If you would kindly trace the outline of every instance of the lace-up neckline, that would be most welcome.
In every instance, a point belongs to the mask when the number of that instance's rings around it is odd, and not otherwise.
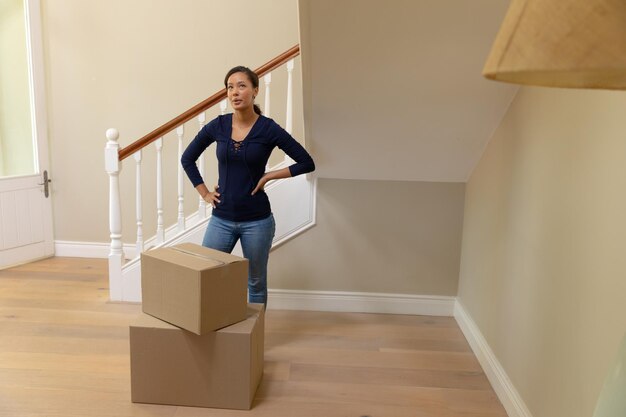
[[[237,141],[231,138],[231,144],[232,150],[235,154],[239,154],[243,147],[243,141]]]

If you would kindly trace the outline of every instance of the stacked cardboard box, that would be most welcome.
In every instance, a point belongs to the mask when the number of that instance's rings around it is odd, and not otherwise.
[[[257,388],[263,374],[264,308],[263,304],[246,304],[248,260],[192,244],[183,244],[172,247],[156,249],[142,254],[142,308],[144,313],[130,326],[131,370],[131,398],[133,402],[240,409],[250,409]]]

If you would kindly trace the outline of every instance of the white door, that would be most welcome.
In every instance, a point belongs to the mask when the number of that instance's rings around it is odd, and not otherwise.
[[[52,219],[51,190],[49,179],[48,154],[46,130],[45,97],[40,8],[39,0],[2,0],[0,11],[0,170],[0,269],[54,255]]]

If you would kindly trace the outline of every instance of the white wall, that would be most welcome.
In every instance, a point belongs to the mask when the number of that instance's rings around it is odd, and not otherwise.
[[[110,0],[42,0],[43,31],[48,91],[48,109],[53,189],[55,239],[64,241],[109,242],[108,211],[108,179],[103,164],[106,128],[115,127],[121,132],[120,144],[125,146],[223,88],[223,77],[228,69],[241,63],[254,69],[298,43],[297,5],[295,0],[237,1],[199,0]],[[165,225],[176,222],[176,193],[177,147],[175,134],[165,137]],[[130,158],[124,161],[121,182],[124,218],[123,225],[123,240],[128,243],[135,242],[134,161]],[[155,181],[155,147],[150,147],[144,156],[144,236],[153,236],[156,228]],[[272,116],[284,126],[286,75],[285,69],[273,75],[272,94]],[[296,97],[294,136],[302,140],[301,97]],[[197,210],[197,195],[186,180],[186,213]],[[198,130],[197,121],[186,123],[185,143],[189,142]],[[208,184],[216,182],[215,166],[208,167]],[[258,99],[262,107],[264,98],[262,94]],[[295,79],[299,83],[299,68]],[[215,110],[207,116],[217,115]]]
[[[467,184],[459,291],[460,301],[473,319],[534,417],[588,417],[592,415],[598,395],[626,328],[626,258],[624,252],[626,197],[626,95],[622,92],[591,91],[535,88],[522,88]]]

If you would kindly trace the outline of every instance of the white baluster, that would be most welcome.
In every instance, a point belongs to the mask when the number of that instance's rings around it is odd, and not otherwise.
[[[292,59],[287,62],[288,79],[287,84],[287,97],[286,120],[286,131],[290,134],[292,134],[293,126],[293,77],[292,75],[294,67],[294,60]],[[285,162],[290,164],[294,162],[289,156],[285,155]]]
[[[183,142],[184,126],[182,125],[176,129],[176,133],[178,138],[178,182],[178,232],[181,232],[185,230],[184,203],[184,174],[182,166],[180,163],[182,157],[183,149]]]
[[[202,219],[206,218],[206,214],[207,204],[205,200],[200,196],[199,199],[199,208],[198,210],[199,218]],[[205,164],[205,158],[204,153],[200,157],[199,166],[199,170],[202,177],[204,178]],[[198,120],[200,131],[204,126],[206,121],[206,117],[204,111],[198,116]]]
[[[294,67],[294,61],[293,59],[287,62],[288,79],[287,86],[287,98],[286,121],[286,131],[291,134],[293,125],[293,77],[292,75]]]
[[[121,166],[118,154],[119,150],[119,146],[118,142],[119,134],[117,130],[111,128],[106,131],[107,143],[105,149],[105,170],[109,176],[109,212],[110,234],[111,241],[109,258],[109,276],[110,300],[122,301],[122,267],[124,259],[122,240],[121,201],[120,202],[119,174],[121,170]]]
[[[162,172],[162,156],[163,138],[159,138],[155,143],[157,154],[157,171],[156,175],[157,185],[157,232],[156,230],[157,245],[164,242],[164,232],[163,209],[163,197],[162,193],[163,189]]]
[[[271,73],[269,73],[264,76],[265,90],[265,94],[264,111],[265,115],[269,118],[271,113],[270,112],[271,105],[270,100],[270,91],[271,77]]]
[[[142,214],[142,182],[141,173],[142,151],[140,150],[134,153],[134,158],[136,162],[136,217],[137,231],[136,252],[136,256],[140,256],[140,255],[144,250]]]
[[[264,78],[265,90],[264,112],[266,117],[271,117],[270,114],[271,105],[270,98],[271,73],[267,73],[263,78]],[[266,164],[265,169],[266,172],[270,170],[269,159]]]

